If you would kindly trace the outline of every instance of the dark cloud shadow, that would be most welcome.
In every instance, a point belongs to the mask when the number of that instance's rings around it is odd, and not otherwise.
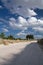
[[[3,59],[6,60],[6,63],[1,64],[4,65],[43,65],[43,52],[37,43],[32,43],[28,45],[27,45],[21,53],[17,54],[12,54],[12,58],[9,60]]]

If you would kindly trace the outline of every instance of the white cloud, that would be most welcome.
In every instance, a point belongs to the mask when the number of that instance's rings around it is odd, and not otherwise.
[[[28,17],[38,15],[33,11],[35,10],[31,10],[27,2],[24,2],[27,0],[11,0],[9,4],[7,1],[8,0],[3,0],[1,1],[5,3],[4,4],[14,15],[14,13],[18,13],[20,15],[24,17]],[[17,7],[19,6],[23,6],[21,8]],[[16,4],[15,5],[15,3],[16,3]],[[28,6],[27,7],[27,5],[28,5]]]
[[[43,35],[39,34],[41,35],[37,34],[39,35],[35,35],[33,36],[37,39],[39,39],[43,38]]]
[[[25,33],[25,30],[20,31],[22,32],[17,33],[17,36],[25,38],[27,34],[28,34],[30,33]]]
[[[34,10],[32,10],[29,8],[23,8],[25,7],[22,8],[18,10],[16,10],[17,13],[24,17],[28,17],[35,16],[37,15]],[[15,13],[15,12],[14,11],[14,13]]]
[[[43,26],[43,20],[42,19],[38,19],[35,17],[30,17],[28,20],[29,27],[30,26],[34,27]]]
[[[25,38],[27,34],[31,34],[29,32],[25,32],[25,30],[20,31],[18,34],[17,32],[17,36],[21,37],[21,35],[24,39]]]
[[[1,21],[3,25],[4,22],[4,25],[8,24],[8,21],[2,18],[0,18],[0,23]]]
[[[15,22],[16,22],[15,18],[11,17],[13,18],[10,18],[10,21]]]
[[[43,32],[43,27],[34,27],[32,28],[36,31]]]
[[[27,26],[27,22],[25,18],[24,20],[24,18],[20,16],[19,18],[18,16],[18,24],[14,18],[10,18],[10,19],[9,23],[12,28],[13,26],[13,30],[14,29],[26,30],[27,28],[26,24]]]
[[[25,18],[24,18],[20,16],[19,18],[18,16],[18,20],[19,24],[21,24],[23,26],[27,26],[28,24],[28,23]]]
[[[24,36],[27,34],[25,33],[20,32],[16,35],[21,36],[21,35]]]
[[[35,17],[30,17],[28,20],[29,27],[30,26],[37,26],[38,24],[37,18]]]
[[[10,25],[14,30],[17,29],[17,30],[22,30],[23,31],[22,34],[24,34],[24,31],[29,29],[28,28],[30,28],[31,27],[34,31],[39,31],[39,32],[42,32],[43,31],[43,27],[40,27],[43,26],[43,20],[38,19],[36,17],[30,17],[27,21],[26,19],[20,16],[19,16],[17,21],[15,20],[15,18],[10,18],[10,21],[9,22]],[[17,22],[18,21],[18,22]],[[31,31],[31,30],[30,30]],[[21,34],[21,33],[20,34]]]
[[[37,19],[36,17],[29,17],[29,19],[27,20],[24,18],[20,16],[18,17],[18,20],[16,21],[14,18],[10,18],[10,20],[9,23],[12,28],[12,29],[21,30],[22,31],[16,34],[18,37],[22,37],[25,38],[26,35],[28,34],[34,34],[34,36],[35,38],[42,38],[42,34],[43,34],[43,20],[40,19]],[[35,35],[36,30],[37,32],[40,32],[40,35],[39,34]],[[28,28],[31,28],[33,31],[32,33],[31,30],[29,30]],[[26,33],[25,31],[27,31]],[[19,21],[17,22],[17,21]],[[27,30],[28,30],[28,31]],[[28,31],[29,31],[29,32]]]
[[[28,12],[29,16],[33,16],[38,15],[33,11],[35,10],[28,9]]]
[[[3,32],[9,32],[8,29],[4,28],[2,28],[3,30]]]
[[[38,20],[38,24],[41,26],[43,26],[43,20],[39,19]]]
[[[3,8],[0,4],[0,9],[2,9]]]
[[[15,11],[16,8],[20,5],[24,7],[25,8],[39,8],[43,9],[43,0],[10,0],[10,2],[7,1],[9,0],[1,0],[7,8],[13,11]]]
[[[23,29],[22,25],[18,23],[18,24],[13,22],[9,22],[10,26],[14,29],[18,29],[22,30]]]

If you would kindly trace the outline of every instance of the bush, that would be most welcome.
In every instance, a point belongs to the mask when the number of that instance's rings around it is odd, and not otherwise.
[[[39,39],[41,40],[38,40],[38,44],[39,44],[43,45],[43,39]]]
[[[7,38],[7,39],[14,40],[15,38],[11,35],[10,34]]]

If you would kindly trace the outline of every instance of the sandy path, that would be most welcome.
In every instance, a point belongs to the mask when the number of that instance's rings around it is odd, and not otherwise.
[[[38,44],[33,41],[31,42],[29,42],[25,43],[27,42],[23,43],[24,42],[20,43],[12,44],[7,46],[1,45],[0,46],[0,65],[43,65],[43,52],[39,46]],[[32,43],[32,44],[31,45],[31,43]]]
[[[24,43],[26,44],[22,43],[16,43],[16,44],[4,45],[0,45],[0,65],[1,65],[7,61],[5,60],[10,60],[8,59],[12,58],[13,55],[11,54],[17,54],[21,52],[28,44],[31,44],[29,43]]]

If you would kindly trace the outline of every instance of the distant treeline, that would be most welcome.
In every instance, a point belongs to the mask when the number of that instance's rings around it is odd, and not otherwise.
[[[17,38],[16,38],[12,35],[7,36],[3,33],[0,33],[0,38],[5,39],[9,39],[16,40],[20,39],[18,40],[25,40],[34,39],[34,36],[30,34],[31,35],[27,34],[29,35],[26,35],[25,39]]]

